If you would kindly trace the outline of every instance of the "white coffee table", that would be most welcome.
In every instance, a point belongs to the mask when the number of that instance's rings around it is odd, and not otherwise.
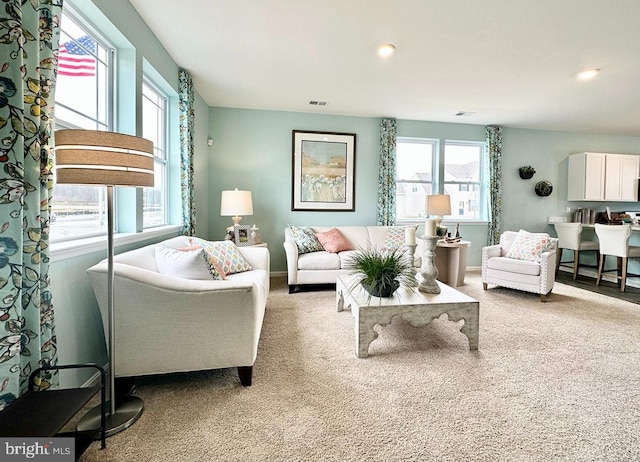
[[[367,358],[370,344],[378,337],[378,333],[373,329],[375,325],[385,326],[391,323],[392,319],[397,316],[416,327],[422,327],[446,312],[450,321],[457,322],[464,318],[464,323],[460,330],[468,339],[470,350],[478,350],[479,328],[479,302],[468,296],[438,281],[441,290],[441,294],[426,294],[416,290],[398,289],[393,297],[387,298],[369,297],[368,293],[358,284],[354,285],[350,276],[338,276],[336,287],[336,304],[338,313],[349,305],[355,321],[356,353],[357,358]]]

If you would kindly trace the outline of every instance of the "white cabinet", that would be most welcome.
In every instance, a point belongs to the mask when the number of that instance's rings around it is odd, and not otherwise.
[[[605,200],[604,190],[605,168],[605,161],[606,155],[601,153],[578,153],[569,155],[568,172],[568,201],[582,201],[586,200],[597,201],[601,201]]]
[[[640,156],[634,155],[599,153],[585,153],[570,154],[568,165],[568,200],[589,201],[607,201],[634,202],[638,201],[638,178],[640,174]]]
[[[638,201],[639,156],[609,154],[606,158],[605,177],[605,200],[610,201]]]

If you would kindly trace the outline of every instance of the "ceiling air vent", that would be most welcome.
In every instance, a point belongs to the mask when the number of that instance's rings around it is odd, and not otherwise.
[[[329,103],[325,101],[320,101],[312,100],[308,102],[310,105],[319,106],[325,106]]]
[[[476,113],[474,112],[459,111],[454,115],[461,117],[468,116],[470,116]]]

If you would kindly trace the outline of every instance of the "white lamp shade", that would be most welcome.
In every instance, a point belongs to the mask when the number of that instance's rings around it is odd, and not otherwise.
[[[62,184],[74,184],[124,186],[139,186],[154,187],[154,166],[153,143],[147,139],[119,133],[92,130],[72,129],[55,131],[55,148],[56,182]]]
[[[451,206],[450,195],[427,195],[425,203],[426,214],[431,215],[438,216],[451,215]]]
[[[251,191],[248,191],[235,189],[235,190],[222,191],[221,200],[221,216],[246,216],[253,215],[252,198]]]

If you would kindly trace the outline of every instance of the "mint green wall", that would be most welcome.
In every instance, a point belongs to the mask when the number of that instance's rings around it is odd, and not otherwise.
[[[289,223],[300,225],[375,225],[376,213],[379,119],[211,107],[210,112],[210,132],[214,139],[209,167],[210,182],[209,239],[222,238],[225,229],[231,222],[230,217],[219,217],[221,190],[235,188],[252,190],[254,199],[254,216],[244,218],[243,223],[260,226],[264,241],[269,243],[273,271],[286,271],[283,247],[283,228]],[[603,203],[571,203],[567,201],[567,156],[573,152],[591,151],[640,154],[640,138],[509,128],[505,126],[503,136],[503,230],[554,231],[546,224],[548,216],[567,216],[566,207],[588,207],[604,209]],[[293,129],[357,133],[356,162],[356,212],[291,212],[291,133]],[[484,126],[440,123],[421,121],[398,120],[398,136],[484,141]],[[460,226],[462,236],[472,242],[468,264],[477,267],[481,265],[481,248],[486,244],[487,224],[471,224]],[[535,182],[548,179],[555,186],[551,197],[538,197],[534,191]],[[531,180],[521,180],[516,169],[523,165],[533,165],[537,172]],[[640,204],[609,203],[613,210],[640,209]]]

